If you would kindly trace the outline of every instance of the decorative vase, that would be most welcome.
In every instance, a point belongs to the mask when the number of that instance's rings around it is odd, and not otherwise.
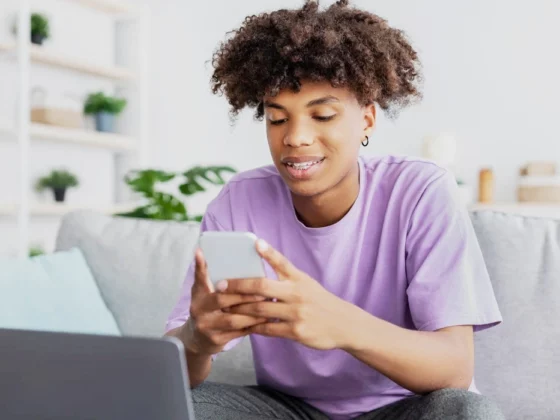
[[[46,38],[42,35],[38,34],[31,34],[31,42],[34,44],[38,45],[42,45],[42,44],[45,39]]]
[[[65,198],[66,188],[55,188],[53,189],[54,197],[56,202],[64,202]]]
[[[96,126],[96,130],[102,132],[113,132],[115,118],[113,114],[103,111],[96,114],[95,117]]]
[[[482,168],[479,172],[479,188],[478,201],[481,203],[490,203],[493,201],[494,189],[494,174],[492,168]]]

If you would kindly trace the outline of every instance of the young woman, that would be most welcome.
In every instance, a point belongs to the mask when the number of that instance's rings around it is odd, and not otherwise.
[[[502,419],[499,409],[476,391],[473,379],[473,332],[501,323],[501,317],[467,211],[458,199],[454,176],[435,164],[415,159],[392,157],[360,158],[360,148],[369,145],[378,107],[392,114],[419,97],[419,58],[402,33],[374,14],[348,6],[348,1],[340,0],[324,11],[311,1],[298,10],[282,10],[250,17],[220,48],[214,57],[213,92],[226,94],[234,115],[245,107],[255,107],[257,117],[266,119],[267,137],[274,165],[249,171],[234,177],[207,208],[201,230],[251,231],[261,238],[257,249],[267,263],[269,278],[228,280],[218,284],[216,291],[210,290],[204,258],[199,249],[184,284],[182,294],[169,319],[166,333],[180,338],[185,345],[197,419]],[[203,383],[211,370],[212,358],[250,334],[259,386],[243,387]]]

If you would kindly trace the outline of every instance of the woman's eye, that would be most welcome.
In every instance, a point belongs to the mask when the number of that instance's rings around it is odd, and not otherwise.
[[[330,116],[315,116],[314,118],[319,121],[324,122],[332,120],[337,115],[332,115]]]
[[[336,114],[335,115],[327,116],[314,116],[313,118],[318,121],[322,122],[326,122],[331,120],[335,118]],[[288,120],[286,119],[279,119],[277,120],[269,119],[270,124],[273,125],[280,125],[286,122]]]

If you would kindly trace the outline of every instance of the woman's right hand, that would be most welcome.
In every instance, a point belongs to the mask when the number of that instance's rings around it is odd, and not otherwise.
[[[190,317],[183,327],[182,336],[185,337],[186,350],[197,355],[213,355],[221,352],[227,343],[234,339],[248,335],[246,328],[262,323],[267,322],[267,318],[257,318],[250,316],[228,313],[227,308],[244,303],[257,302],[266,299],[259,296],[215,293],[209,280],[206,263],[201,250],[197,249],[195,256],[195,276],[191,294]]]

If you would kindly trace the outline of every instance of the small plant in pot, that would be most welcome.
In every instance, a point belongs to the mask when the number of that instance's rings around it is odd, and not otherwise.
[[[67,189],[78,186],[79,182],[75,175],[66,170],[53,170],[49,175],[39,179],[36,186],[37,191],[42,191],[46,189],[52,189],[54,196],[56,202],[64,202]]]
[[[115,116],[121,113],[124,109],[127,103],[126,99],[113,97],[106,95],[102,92],[97,92],[91,94],[88,96],[84,105],[84,113],[87,115],[94,115],[96,123],[96,130],[102,132],[114,132],[114,124]]]
[[[30,21],[31,29],[31,41],[33,44],[42,45],[43,41],[48,38],[50,34],[50,30],[48,18],[44,15],[37,13],[33,13],[31,16],[31,23]]]

